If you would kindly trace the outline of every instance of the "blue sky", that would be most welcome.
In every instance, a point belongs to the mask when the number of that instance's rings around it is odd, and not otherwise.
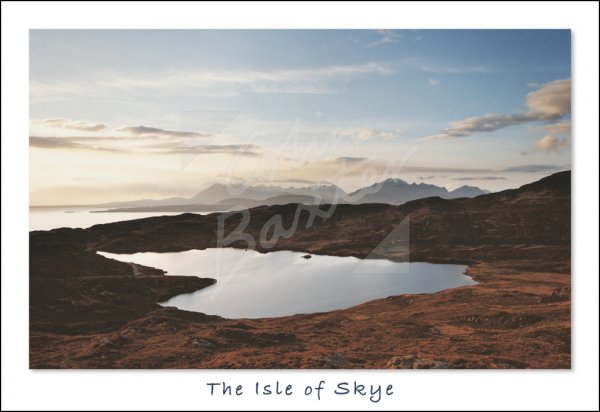
[[[244,179],[252,183],[334,182],[347,190],[390,176],[418,183],[433,183],[451,188],[467,183],[493,190],[514,187],[559,170],[570,168],[570,117],[571,37],[567,30],[81,30],[31,30],[30,35],[30,101],[31,203],[85,203],[85,199],[116,200],[140,196],[190,195],[213,181]],[[344,171],[339,158],[351,158],[352,172]]]

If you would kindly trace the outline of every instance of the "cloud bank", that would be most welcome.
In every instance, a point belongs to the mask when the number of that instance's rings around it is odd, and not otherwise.
[[[480,116],[467,118],[453,123],[438,134],[425,137],[425,139],[440,140],[471,136],[475,134],[493,132],[511,126],[532,122],[551,121],[560,119],[571,112],[571,78],[558,80],[542,85],[538,90],[527,93],[527,111],[523,113],[511,114],[487,114]]]
[[[544,126],[543,128],[548,134],[536,141],[534,145],[535,149],[548,153],[558,153],[563,148],[570,146],[571,142],[571,121],[564,121]]]
[[[558,138],[551,135],[547,135],[535,142],[535,147],[538,149],[548,153],[551,152],[557,152],[563,147],[570,146],[570,138]]]

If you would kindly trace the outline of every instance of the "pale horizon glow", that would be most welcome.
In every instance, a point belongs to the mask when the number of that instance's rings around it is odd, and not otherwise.
[[[413,183],[435,184],[451,190],[466,184],[493,191],[517,187],[571,167],[571,54],[569,30],[71,30],[31,30],[30,39],[30,205],[71,205],[180,196],[190,197],[213,183],[240,182],[287,187],[332,183],[349,192],[392,176]]]

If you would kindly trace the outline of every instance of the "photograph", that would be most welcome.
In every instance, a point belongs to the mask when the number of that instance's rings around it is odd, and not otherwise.
[[[571,82],[571,29],[376,29],[71,29],[33,28],[29,30],[29,128],[28,369],[572,369],[571,225]]]

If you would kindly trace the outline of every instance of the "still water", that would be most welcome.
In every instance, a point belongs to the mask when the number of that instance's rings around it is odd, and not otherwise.
[[[96,208],[36,208],[29,209],[29,230],[49,230],[62,227],[75,228],[87,228],[93,225],[128,220],[139,219],[149,217],[169,215],[177,215],[184,212],[122,212],[100,213],[91,213],[100,209]],[[201,215],[206,213],[197,213]]]
[[[322,312],[346,308],[375,299],[404,294],[434,293],[445,289],[477,284],[472,278],[464,274],[467,267],[463,265],[423,263],[419,262],[403,263],[394,262],[384,259],[369,259],[363,260],[352,257],[313,255],[307,260],[304,253],[280,251],[263,254],[250,250],[224,248],[225,249],[192,250],[174,253],[146,253],[124,254],[99,253],[109,258],[163,269],[170,275],[208,277],[217,279],[217,284],[193,293],[178,295],[160,304],[185,310],[217,315],[228,318],[244,318],[277,317],[303,313]]]

